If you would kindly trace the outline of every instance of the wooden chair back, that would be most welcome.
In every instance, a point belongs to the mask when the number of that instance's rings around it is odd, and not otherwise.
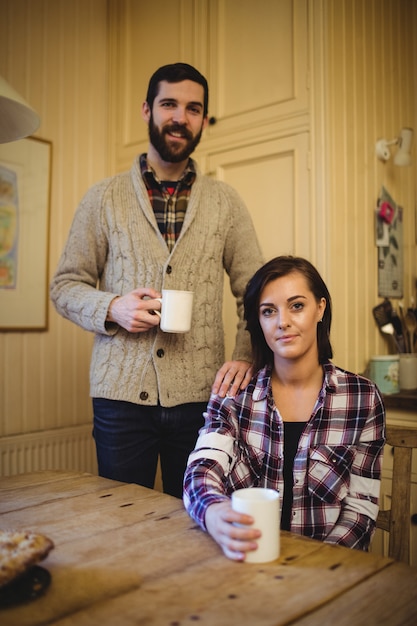
[[[389,533],[389,556],[397,560],[410,564],[410,538],[411,516],[410,498],[411,492],[412,450],[417,447],[417,428],[410,428],[398,426],[386,425],[386,443],[393,447],[394,458],[393,462],[391,508],[387,510],[380,510],[377,519],[377,527]]]

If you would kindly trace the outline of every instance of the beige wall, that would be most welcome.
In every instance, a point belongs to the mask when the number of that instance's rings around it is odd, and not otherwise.
[[[396,202],[404,207],[404,302],[409,304],[412,295],[416,298],[417,258],[416,206],[416,136],[413,148],[414,161],[412,167],[395,167],[392,159],[383,165],[375,156],[375,142],[382,137],[393,140],[403,126],[412,126],[417,132],[416,63],[416,4],[413,0],[330,0],[324,2],[325,32],[324,57],[326,80],[323,107],[326,128],[324,149],[326,153],[326,174],[324,178],[329,224],[327,258],[327,276],[334,303],[334,334],[335,360],[356,371],[362,371],[371,355],[387,353],[387,342],[380,336],[371,313],[372,307],[379,303],[377,284],[377,260],[374,242],[374,208],[382,184],[386,187]]]
[[[373,153],[377,137],[393,138],[402,126],[416,126],[416,58],[412,34],[416,32],[416,13],[413,0],[309,0],[309,22],[312,201],[320,218],[312,227],[314,237],[327,242],[317,260],[332,292],[335,316],[333,339],[337,363],[360,372],[371,355],[388,350],[378,333],[370,311],[378,301],[376,263],[373,228],[373,208],[382,183],[405,208],[405,296],[410,299],[412,282],[416,277],[417,257],[416,234],[416,147],[412,169],[379,164]],[[106,0],[0,0],[0,72],[39,112],[43,121],[36,135],[53,142],[49,276],[53,273],[65,240],[76,204],[89,185],[118,168],[114,147],[115,127],[109,127],[108,109],[118,94],[108,92],[108,68],[117,72],[117,58],[109,59]],[[49,331],[30,333],[0,333],[0,436],[72,426],[92,421],[87,381],[92,336],[59,317],[50,305]],[[200,39],[191,42],[198,57]],[[191,0],[179,4],[187,8]]]
[[[107,143],[107,25],[106,0],[0,0],[0,73],[40,114],[42,122],[36,135],[52,142],[52,162],[49,273],[51,277],[63,247],[76,205],[89,185],[106,175]],[[91,421],[91,410],[88,395],[88,376],[91,336],[58,316],[50,304],[49,315],[49,330],[45,332],[0,332],[0,436],[76,425]]]

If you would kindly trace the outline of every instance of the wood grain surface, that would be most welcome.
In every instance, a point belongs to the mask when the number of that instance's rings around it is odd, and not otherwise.
[[[282,624],[369,624],[386,623],[392,625],[417,623],[417,570],[389,559],[312,540],[286,532],[281,532],[281,553],[278,560],[264,564],[245,564],[228,560],[214,541],[192,522],[179,499],[139,486],[121,483],[82,473],[40,472],[0,480],[0,528],[28,528],[53,538],[56,547],[42,564],[52,574],[52,583],[45,595],[32,603],[0,610],[0,622],[3,626],[50,624],[62,626],[77,625],[152,625],[181,626],[195,623],[211,626],[268,626]]]

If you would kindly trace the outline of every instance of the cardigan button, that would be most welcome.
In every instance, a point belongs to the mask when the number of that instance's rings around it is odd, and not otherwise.
[[[160,358],[164,357],[164,353],[165,354],[163,349],[161,348],[159,349],[158,349],[156,353],[159,358]]]
[[[169,274],[173,273],[172,272],[172,266],[168,265],[166,269],[166,273]]]
[[[148,398],[148,393],[146,391],[142,391],[140,394],[140,399],[143,400],[147,400]]]

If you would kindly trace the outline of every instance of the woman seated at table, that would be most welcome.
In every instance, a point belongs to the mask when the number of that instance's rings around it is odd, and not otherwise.
[[[201,430],[194,450],[190,455],[184,479],[184,504],[191,517],[214,538],[228,558],[244,561],[246,552],[255,549],[260,532],[252,526],[253,518],[232,510],[230,496],[235,489],[247,487],[265,487],[278,490],[282,498],[281,528],[326,542],[367,551],[374,531],[379,499],[382,455],[385,438],[385,411],[379,390],[371,381],[335,366],[331,361],[332,349],[329,337],[332,316],[330,294],[320,275],[312,264],[303,258],[283,256],[272,260],[259,269],[248,284],[244,300],[245,316],[252,343],[254,376],[247,388],[232,397],[211,396],[205,415],[205,425]]]

